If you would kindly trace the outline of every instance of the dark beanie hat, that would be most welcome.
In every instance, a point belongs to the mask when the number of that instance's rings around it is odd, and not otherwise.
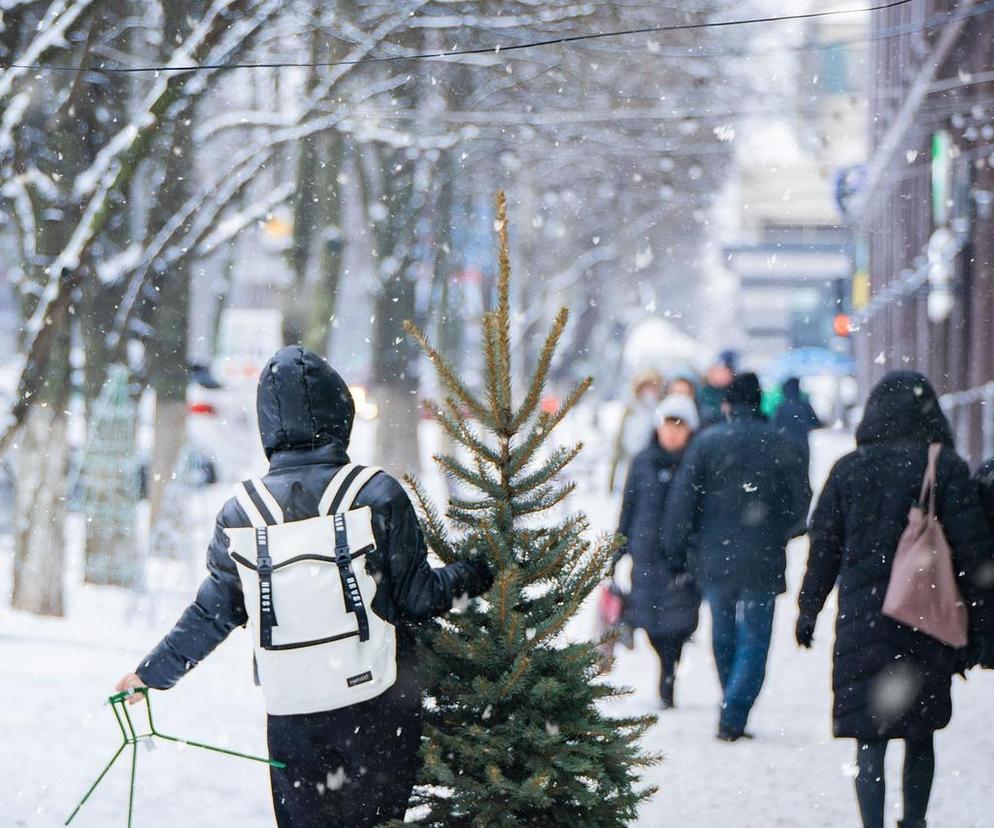
[[[732,406],[746,406],[756,409],[760,408],[762,395],[760,383],[756,373],[746,372],[735,376],[727,388],[724,400]]]

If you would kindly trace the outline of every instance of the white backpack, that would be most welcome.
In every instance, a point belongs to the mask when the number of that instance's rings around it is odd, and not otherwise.
[[[384,693],[396,681],[396,632],[394,626],[376,615],[371,606],[378,584],[366,570],[364,556],[376,548],[370,507],[350,508],[362,488],[380,469],[349,464],[339,470],[328,485],[319,503],[319,516],[285,523],[281,507],[259,478],[236,485],[236,499],[251,520],[252,527],[224,529],[230,541],[229,554],[237,565],[254,642],[258,672],[269,715],[287,715],[329,711],[365,701]]]

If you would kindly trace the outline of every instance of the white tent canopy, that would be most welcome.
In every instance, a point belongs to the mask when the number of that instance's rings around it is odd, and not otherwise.
[[[647,316],[634,324],[630,330],[622,352],[622,366],[629,376],[641,370],[654,369],[666,376],[681,370],[704,371],[713,361],[715,352],[684,332],[672,322],[660,316]]]

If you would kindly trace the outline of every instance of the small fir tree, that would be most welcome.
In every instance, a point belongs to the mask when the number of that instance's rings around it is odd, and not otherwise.
[[[408,480],[420,505],[428,545],[445,563],[483,556],[494,570],[495,584],[485,598],[471,601],[463,611],[422,629],[422,658],[432,682],[423,750],[424,768],[412,802],[424,826],[624,826],[636,817],[639,804],[655,791],[639,786],[640,771],[658,759],[641,751],[639,738],[654,721],[653,716],[613,718],[605,708],[625,692],[600,680],[604,670],[593,642],[565,643],[559,635],[603,576],[617,544],[616,540],[587,541],[588,520],[581,514],[554,517],[575,486],[558,482],[558,475],[576,457],[582,446],[550,447],[552,432],[590,387],[585,379],[554,413],[540,410],[545,381],[568,315],[565,307],[557,315],[520,404],[512,396],[509,291],[510,274],[506,204],[502,193],[497,198],[499,269],[497,307],[484,315],[482,326],[484,390],[473,394],[415,326],[407,326],[431,361],[448,396],[444,404],[426,403],[437,421],[467,459],[441,454],[435,460],[468,494],[451,496],[445,520],[416,481]]]

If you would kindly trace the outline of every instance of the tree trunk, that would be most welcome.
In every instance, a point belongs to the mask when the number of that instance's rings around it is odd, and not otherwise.
[[[61,617],[64,613],[64,572],[66,477],[69,456],[65,415],[60,407],[35,405],[29,412],[16,450],[15,541],[12,604],[14,608],[39,614]]]
[[[151,462],[151,472],[149,480],[150,522],[153,527],[160,518],[165,491],[171,480],[173,472],[186,440],[186,403],[184,399],[177,400],[168,397],[164,399],[157,397],[155,408],[154,444]]]

